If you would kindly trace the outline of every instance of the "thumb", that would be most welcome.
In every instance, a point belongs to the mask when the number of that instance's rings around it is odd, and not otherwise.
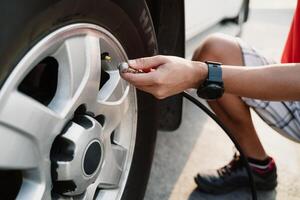
[[[165,56],[158,55],[158,56],[147,57],[141,58],[130,60],[128,62],[129,66],[136,69],[148,70],[154,68],[156,68],[163,64],[167,62],[167,60]]]

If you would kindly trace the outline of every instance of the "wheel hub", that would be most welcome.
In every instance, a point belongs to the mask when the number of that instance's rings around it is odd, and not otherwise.
[[[103,158],[103,140],[101,135],[103,127],[97,120],[87,115],[81,115],[75,117],[55,140],[52,147],[51,152],[52,169],[53,191],[58,194],[70,196],[79,195],[85,192],[88,186],[94,183],[99,173]]]
[[[89,176],[96,172],[101,160],[101,151],[102,153],[100,142],[97,140],[95,140],[91,142],[87,148],[87,150],[84,156],[83,163],[83,171],[85,174],[85,175]]]

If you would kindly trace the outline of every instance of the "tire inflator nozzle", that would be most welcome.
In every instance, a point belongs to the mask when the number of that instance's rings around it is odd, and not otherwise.
[[[135,69],[129,66],[127,62],[123,62],[119,64],[118,67],[119,71],[122,73],[144,73],[144,71],[142,70]]]

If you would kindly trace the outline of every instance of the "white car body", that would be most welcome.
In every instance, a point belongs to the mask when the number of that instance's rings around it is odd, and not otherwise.
[[[242,6],[243,0],[208,0],[210,1],[202,0],[185,0],[185,28],[186,40],[189,40],[201,32],[216,24],[225,18],[232,18],[237,16]]]

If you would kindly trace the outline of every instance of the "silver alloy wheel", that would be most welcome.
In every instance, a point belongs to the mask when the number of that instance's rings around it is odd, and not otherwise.
[[[0,146],[6,150],[0,152],[0,168],[7,169],[19,169],[23,171],[23,182],[17,199],[51,199],[51,194],[60,199],[120,199],[126,183],[132,159],[135,141],[137,120],[137,105],[135,89],[120,78],[117,68],[117,64],[128,59],[126,53],[115,37],[106,30],[96,25],[80,23],[66,26],[50,34],[37,43],[23,58],[18,64],[4,84],[0,92],[0,131],[1,135]],[[56,92],[49,104],[44,104],[20,91],[19,86],[27,75],[45,58],[50,58],[57,60],[58,68]],[[64,191],[59,194],[52,190],[53,181],[72,181],[75,186],[72,190]],[[57,140],[67,141],[72,144],[71,157],[65,159],[64,155],[69,154],[69,148],[64,153],[64,148],[56,150],[55,144]],[[101,73],[106,73],[110,76],[99,89]],[[112,61],[100,60],[103,53],[111,55]],[[86,170],[85,160],[95,163]],[[75,113],[83,107],[86,112],[81,112],[79,117]],[[55,152],[54,159],[50,159],[50,152]],[[55,167],[51,178],[51,165]]]

